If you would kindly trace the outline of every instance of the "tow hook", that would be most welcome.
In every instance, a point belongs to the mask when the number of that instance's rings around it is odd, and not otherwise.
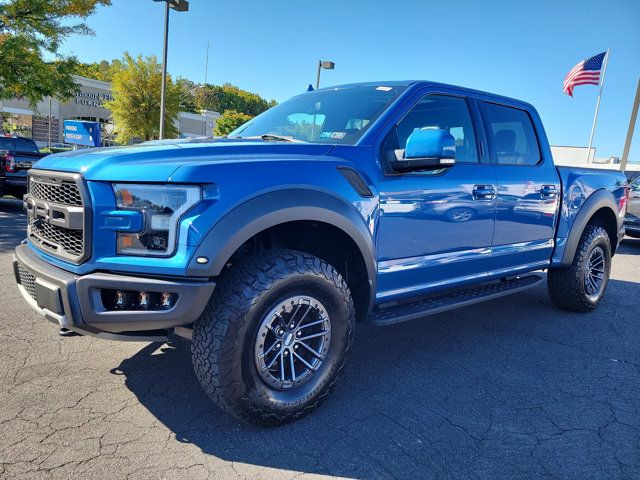
[[[70,330],[66,328],[60,328],[58,334],[63,337],[67,337],[82,336],[82,335],[74,331]]]

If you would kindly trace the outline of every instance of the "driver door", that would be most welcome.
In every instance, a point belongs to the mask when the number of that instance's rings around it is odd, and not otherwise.
[[[382,141],[381,156],[405,147],[407,139],[414,129],[435,128],[448,130],[455,139],[455,165],[450,168],[399,173],[387,169],[380,182],[380,212],[377,237],[378,265],[378,301],[382,302],[434,291],[476,280],[491,269],[491,252],[496,210],[496,179],[493,165],[481,163],[477,135],[468,101],[464,97],[435,94],[427,94],[418,100]]]

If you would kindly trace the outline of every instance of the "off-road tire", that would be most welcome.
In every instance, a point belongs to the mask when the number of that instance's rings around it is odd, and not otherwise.
[[[191,351],[194,369],[198,380],[211,399],[222,409],[241,421],[262,426],[280,425],[301,418],[319,406],[336,383],[343,369],[353,336],[355,313],[350,291],[341,275],[328,263],[312,255],[296,251],[280,249],[261,252],[240,260],[221,275],[207,307],[194,326]],[[331,321],[331,341],[323,363],[306,384],[286,391],[275,389],[262,379],[255,364],[254,353],[259,325],[267,312],[288,296],[310,294],[311,291],[315,297],[321,297]]]
[[[587,225],[578,244],[572,264],[568,267],[549,269],[547,277],[547,282],[549,295],[554,304],[563,309],[578,312],[586,312],[596,308],[603,296],[609,279],[612,254],[610,240],[606,230],[600,226],[594,225]],[[584,279],[590,256],[595,247],[601,247],[604,253],[605,265],[604,285],[600,293],[594,298],[587,293]]]

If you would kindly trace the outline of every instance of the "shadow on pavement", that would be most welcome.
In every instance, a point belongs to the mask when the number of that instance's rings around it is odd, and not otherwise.
[[[624,332],[625,338],[639,338],[640,323],[612,313],[622,306],[632,308],[639,292],[637,283],[611,280],[605,301],[596,312],[581,314],[559,311],[547,301],[545,287],[538,287],[521,295],[387,328],[359,327],[345,378],[322,407],[301,421],[279,428],[261,429],[239,424],[217,409],[201,389],[192,371],[189,344],[180,340],[170,345],[149,344],[112,372],[126,376],[126,385],[152,414],[175,433],[176,440],[197,445],[204,452],[229,461],[287,470],[361,478],[519,478],[609,476],[625,478],[624,461],[637,455],[638,432],[629,426],[640,424],[638,381],[640,377],[640,348],[636,342],[621,342],[611,331]]]
[[[12,251],[26,236],[26,217],[23,208],[22,201],[8,197],[4,197],[0,199],[0,253]]]

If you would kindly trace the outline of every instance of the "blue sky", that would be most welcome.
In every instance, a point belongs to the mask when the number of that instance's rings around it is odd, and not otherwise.
[[[189,13],[171,13],[168,72],[199,82],[204,80],[206,45],[210,40],[208,83],[230,83],[281,102],[314,82],[317,59],[334,60],[335,71],[323,71],[322,85],[374,80],[425,79],[462,85],[523,99],[534,104],[543,118],[552,145],[587,145],[598,91],[596,86],[577,87],[572,99],[562,92],[563,77],[578,61],[611,48],[595,141],[598,156],[621,155],[640,69],[640,0],[577,1],[417,0],[321,1],[191,0]],[[72,53],[87,62],[121,57],[122,53],[162,55],[163,4],[147,0],[113,0],[113,6],[101,9],[87,21],[96,32],[96,37],[73,37],[64,44],[63,53]],[[629,159],[640,162],[640,130],[638,126]]]

